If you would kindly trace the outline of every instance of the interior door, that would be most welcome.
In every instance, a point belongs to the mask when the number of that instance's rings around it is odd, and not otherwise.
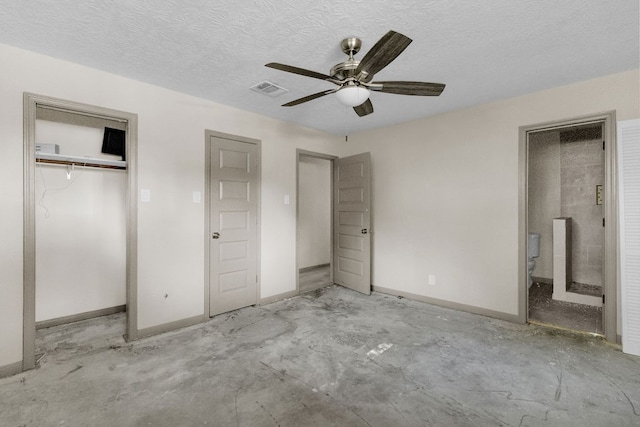
[[[211,316],[257,303],[258,286],[257,281],[257,220],[259,188],[258,183],[259,148],[256,144],[219,137],[210,136],[210,228],[209,292],[210,304],[209,315]]]
[[[370,153],[361,154],[336,160],[334,171],[334,254],[334,282],[357,291],[367,294],[371,293],[370,226]]]

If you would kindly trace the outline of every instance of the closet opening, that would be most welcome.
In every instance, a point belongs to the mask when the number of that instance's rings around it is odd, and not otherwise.
[[[127,339],[135,339],[137,334],[135,290],[136,208],[135,171],[136,161],[137,115],[25,93],[24,102],[25,173],[24,252],[24,301],[23,370],[30,369],[47,353],[54,351],[59,345],[90,349]]]

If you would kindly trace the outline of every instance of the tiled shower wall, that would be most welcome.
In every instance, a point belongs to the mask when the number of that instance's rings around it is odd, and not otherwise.
[[[604,228],[602,224],[603,214],[603,205],[598,205],[596,199],[596,185],[604,185],[604,154],[600,128],[591,129],[560,131],[560,150],[561,216],[573,218],[572,229],[573,237],[572,246],[573,282],[592,285],[603,285]]]

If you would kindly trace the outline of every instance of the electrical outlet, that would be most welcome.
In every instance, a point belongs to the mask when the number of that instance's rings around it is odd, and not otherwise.
[[[436,276],[432,274],[431,273],[428,277],[428,284],[431,285],[435,285],[436,283]]]

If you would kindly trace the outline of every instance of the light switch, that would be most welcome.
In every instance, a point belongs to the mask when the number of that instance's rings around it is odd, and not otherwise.
[[[150,202],[150,189],[141,189],[140,197],[140,201],[143,202]]]
[[[285,205],[289,205],[290,203],[290,196],[288,195],[284,195],[284,203]]]
[[[201,203],[201,192],[199,191],[193,191],[193,203]]]

